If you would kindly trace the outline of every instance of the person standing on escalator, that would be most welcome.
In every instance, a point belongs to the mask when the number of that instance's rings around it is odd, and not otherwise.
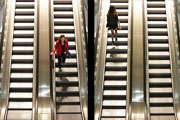
[[[62,71],[61,66],[62,68],[62,63],[65,63],[66,57],[66,55],[68,50],[69,44],[68,46],[68,41],[65,37],[65,35],[60,35],[59,39],[56,41],[56,44],[54,49],[51,53],[52,56],[56,51],[58,58],[58,63],[59,71]]]
[[[112,40],[112,44],[114,44],[114,30],[115,32],[115,39],[117,42],[117,33],[118,35],[117,31],[118,29],[122,29],[120,25],[120,21],[118,19],[118,14],[115,7],[114,6],[110,6],[109,10],[107,14],[107,23],[106,27],[108,27],[108,31],[110,28],[112,35],[111,33]]]

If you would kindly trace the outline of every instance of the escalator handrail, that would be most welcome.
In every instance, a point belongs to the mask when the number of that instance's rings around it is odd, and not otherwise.
[[[150,120],[150,108],[149,104],[150,104],[149,98],[150,100],[149,95],[149,91],[150,93],[149,86],[149,58],[148,53],[149,55],[148,42],[148,29],[147,14],[147,0],[144,0],[144,13],[143,11],[144,15],[144,37],[145,43],[144,41],[145,49],[144,47],[145,53],[145,74],[144,72],[145,76],[145,88],[147,89],[143,89],[146,91],[144,91],[146,94],[145,100],[147,108],[146,110],[147,112],[146,116],[147,120]]]
[[[3,37],[3,43],[2,47],[6,48],[3,50],[2,48],[2,53],[3,53],[1,57],[3,62],[1,62],[2,66],[1,67],[1,71],[0,73],[2,78],[0,79],[2,80],[1,84],[3,85],[1,89],[1,94],[0,101],[1,99],[0,109],[1,107],[0,115],[0,119],[7,119],[9,95],[10,79],[11,62],[12,52],[12,45],[13,35],[14,23],[14,19],[15,13],[14,15],[15,7],[15,1],[11,1],[5,1],[8,2],[8,5],[5,10],[7,15],[7,18],[5,18],[4,25],[6,22],[6,26],[4,26],[4,31],[3,29],[5,35]],[[8,10],[9,12],[6,11]]]
[[[58,119],[56,117],[56,111],[57,113],[56,108],[56,78],[55,74],[56,70],[54,69],[56,69],[55,62],[55,55],[52,55],[50,58],[50,62],[51,68],[50,73],[51,71],[51,78],[50,76],[52,83],[51,83],[52,85],[51,92],[52,90],[51,95],[53,97],[50,97],[54,100],[52,100],[53,102],[53,106],[51,110],[52,110],[53,116],[53,120],[54,120]],[[49,12],[50,18],[50,22],[49,20],[50,24],[50,28],[49,26],[51,32],[50,35],[50,39],[51,37],[50,42],[50,51],[53,51],[55,45],[54,43],[55,39],[54,28],[54,6],[53,8],[54,4],[54,0],[51,0],[49,4],[50,4],[49,10],[50,14]]]
[[[86,26],[82,25],[84,23],[83,14],[81,14],[84,6],[82,6],[82,1],[80,0],[75,0],[77,1],[72,0],[74,20],[75,38],[77,60],[77,64],[78,76],[79,85],[80,103],[80,107],[82,112],[82,116],[83,120],[88,120],[88,88],[87,84],[88,80],[87,75],[88,77],[87,70],[87,64],[86,66],[87,61],[86,54],[85,43],[84,39],[86,39],[85,37],[85,33],[86,35],[84,28]]]
[[[180,109],[180,87],[179,89],[180,81],[180,77],[179,73],[180,65],[179,67],[180,62],[179,53],[179,44],[178,29],[177,22],[179,21],[176,21],[177,19],[176,9],[175,4],[176,2],[174,1],[176,0],[172,1],[165,0],[166,5],[167,23],[168,32],[169,48],[170,59],[171,69],[172,86],[173,92],[173,101],[174,107],[175,119],[178,120],[180,119],[179,113]]]
[[[39,23],[38,19],[39,17],[39,11],[38,0],[34,0],[35,5],[34,6],[35,11],[34,16],[34,41],[33,48],[34,46],[33,59],[34,57],[33,62],[33,91],[32,96],[33,94],[32,99],[33,97],[32,106],[32,120],[37,120],[37,100],[38,90],[37,92],[38,87],[37,84],[38,86],[37,77],[38,79],[37,73],[38,69],[37,71],[38,61],[37,63],[38,50],[37,52],[38,48],[37,49],[38,45],[38,39],[39,27],[38,29]]]
[[[132,44],[131,46],[132,40],[132,1],[130,0],[128,0],[128,43],[127,58],[127,81],[126,83],[127,87],[126,94],[127,92],[126,97],[126,120],[129,120],[129,115],[130,117],[129,112],[130,97],[131,99],[130,95],[131,97],[130,93],[131,87],[130,89],[131,85],[130,86],[131,82],[130,80],[131,68],[131,50]]]
[[[106,15],[108,11],[110,4],[110,0],[104,0],[100,1],[100,3],[101,6],[99,10],[100,14],[98,19],[98,23],[99,23],[97,34],[98,32],[98,34],[96,39],[98,48],[97,53],[95,57],[96,57],[95,76],[95,95],[94,99],[95,103],[95,111],[94,116],[95,120],[100,120],[101,112],[103,97],[104,79],[105,71],[106,53],[107,41],[107,37],[108,29],[106,27]]]
[[[101,14],[101,10],[103,6],[102,5],[102,1],[104,0],[99,0],[99,8],[97,14],[98,14],[97,23],[96,36],[94,37],[96,37],[94,41],[95,41],[94,44],[94,65],[95,67],[93,68],[97,69],[96,68],[95,64],[96,66],[96,60],[97,50],[98,42],[99,34],[99,30],[100,28],[99,27],[101,22],[100,19]]]

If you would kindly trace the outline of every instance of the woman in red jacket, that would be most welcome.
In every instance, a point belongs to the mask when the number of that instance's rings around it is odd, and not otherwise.
[[[62,71],[61,67],[61,63],[65,63],[66,55],[68,50],[69,44],[68,46],[68,41],[65,37],[65,35],[60,35],[59,39],[56,41],[56,44],[54,49],[51,53],[52,56],[56,51],[58,57],[58,61],[59,71]]]

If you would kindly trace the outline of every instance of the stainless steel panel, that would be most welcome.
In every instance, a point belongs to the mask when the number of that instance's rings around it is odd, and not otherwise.
[[[72,119],[78,120],[82,120],[82,118],[81,114],[72,114],[74,115],[71,114],[67,115],[69,114],[65,114],[63,115],[57,115],[57,119],[60,120],[74,120]]]
[[[52,118],[51,106],[52,102],[50,96],[50,58],[50,54],[48,53],[52,52],[50,50],[50,33],[49,29],[50,25],[49,18],[49,0],[40,0],[38,1],[39,13],[39,26],[39,40],[38,53],[39,57],[38,66],[38,84],[39,82],[38,91],[38,93],[39,91],[37,100],[38,110],[38,120],[51,120]]]
[[[143,1],[135,0],[132,1],[133,9],[133,28],[132,33],[133,31],[132,37],[133,41],[132,48],[132,70],[132,78],[131,76],[132,82],[132,102],[130,108],[131,108],[130,111],[131,112],[130,119],[133,120],[145,120],[145,109],[146,109],[144,101],[144,79],[144,72],[145,74],[144,67],[144,37],[143,16],[143,10],[144,12],[143,5],[144,7]]]

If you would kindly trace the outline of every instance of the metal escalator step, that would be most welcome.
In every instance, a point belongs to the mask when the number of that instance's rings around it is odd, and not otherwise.
[[[115,41],[115,43],[114,41],[115,45],[127,45],[129,43],[126,41]],[[107,44],[108,45],[112,45],[112,41],[108,41]]]
[[[107,49],[106,53],[107,51],[107,53],[116,54],[124,54],[122,53],[127,54],[127,49]]]
[[[33,46],[35,44],[32,42],[13,42],[13,46]]]
[[[116,0],[111,0],[111,3],[128,3],[128,0],[120,0],[122,1]]]
[[[169,87],[171,88],[172,87],[172,83],[162,83],[158,82],[160,83],[149,83],[149,87],[152,88],[156,88]]]
[[[106,66],[105,69],[105,71],[127,71],[127,67],[125,66],[120,66],[122,67],[116,66]]]
[[[149,76],[151,78],[171,78],[171,73],[150,73]]]
[[[126,95],[103,95],[103,100],[126,100]]]
[[[33,64],[33,60],[31,59],[12,59],[12,64],[19,64],[17,63],[23,64],[21,63],[26,64]]]
[[[168,55],[160,55],[162,56],[154,55],[149,55],[149,59],[152,60],[169,60],[170,58],[170,56]]]
[[[32,73],[33,72],[33,68],[11,68],[11,72],[16,73]]]
[[[34,0],[16,0],[16,2],[34,2]]]
[[[151,116],[174,116],[176,114],[172,113],[150,113]]]
[[[149,47],[149,51],[169,51],[169,47]]]
[[[104,85],[104,90],[126,90],[126,85]]]
[[[76,72],[56,72],[56,77],[78,77],[78,73]]]
[[[159,93],[161,92],[157,93],[158,92],[154,93],[151,93],[150,91],[150,97],[155,98],[160,98],[173,97],[173,95],[171,92],[167,93],[169,92],[163,93]]]
[[[55,112],[58,114],[83,114],[80,112]]]
[[[149,64],[149,69],[170,69],[170,64]]]
[[[20,50],[13,50],[12,53],[14,55],[33,55],[33,51],[31,50],[24,50],[26,51]]]
[[[11,92],[22,92],[20,93],[24,92],[22,93],[32,92],[32,88],[21,88],[23,87],[19,88],[12,88],[11,86],[10,91]]]
[[[101,118],[110,118],[110,119],[117,118],[126,118],[126,116],[101,116]],[[102,119],[104,120],[106,119]],[[124,120],[126,119],[122,119]]]
[[[56,102],[56,105],[80,105],[80,102]]]
[[[33,78],[25,78],[27,79],[21,78],[10,78],[10,82],[15,82],[26,83],[33,82]]]
[[[79,96],[79,92],[77,91],[73,91],[69,92],[71,91],[66,92],[60,91],[62,92],[56,91],[56,97],[65,96]]]
[[[13,110],[13,111],[10,110],[8,111],[7,120],[32,120],[32,115],[33,117],[32,113],[32,109],[31,111],[17,110],[18,111]]]
[[[60,4],[56,5],[54,5],[54,11],[72,11],[73,10],[72,6],[73,7],[72,5],[62,4],[58,5]]]
[[[127,62],[127,58],[106,58],[106,62]]]
[[[32,2],[16,2],[16,9],[20,8],[25,9],[34,9],[35,6],[34,1]]]
[[[115,6],[116,9],[128,9],[128,3],[111,3],[109,4]]]
[[[126,106],[104,106],[103,104],[102,109],[126,109]]]
[[[73,18],[73,12],[69,11],[65,11],[61,12],[57,11],[59,12],[54,12],[54,18]]]
[[[69,59],[73,58],[76,58],[77,57],[76,54],[71,54],[71,58]],[[55,58],[58,58],[57,54],[55,54]]]
[[[123,81],[127,79],[127,76],[107,76],[107,74],[104,78],[104,80],[108,81],[106,80],[110,81],[108,80],[114,80]]]
[[[8,108],[8,110],[15,111],[23,110],[24,111],[32,111],[32,108]]]
[[[73,87],[71,86],[76,86],[77,88],[78,84],[79,86],[78,81],[72,81],[66,82],[60,81],[56,81],[56,87],[61,87],[61,86],[65,87],[66,86],[71,87],[69,86]]]
[[[60,18],[62,19],[55,18],[57,19],[54,19],[54,25],[57,26],[66,26],[64,25],[68,26],[66,25],[73,26],[74,26],[74,24],[73,19],[69,18],[65,19],[67,18],[62,18],[64,19]],[[69,40],[69,39],[68,38],[68,40]]]
[[[9,98],[9,101],[14,102],[32,102],[32,98]]]
[[[147,43],[151,43],[149,44],[154,43],[152,44],[157,43],[168,43],[168,40],[166,39],[159,40],[157,39],[151,39],[147,41],[149,42]]]
[[[119,37],[128,37],[128,33],[120,33],[116,36]],[[108,37],[111,37],[111,33],[108,33]]]
[[[62,68],[65,67],[74,67],[72,68],[77,67],[77,63],[64,63],[63,65],[62,63]],[[58,67],[58,63],[56,63],[56,67]]]
[[[147,14],[166,14],[166,9],[164,8],[147,8]]]
[[[54,4],[72,4],[72,0],[54,0]]]
[[[71,29],[66,28],[62,29],[56,29],[54,30],[56,34],[57,33],[65,33],[63,32],[70,33],[74,33],[75,32],[74,29]],[[67,26],[66,26],[64,27],[69,27]],[[62,27],[62,26],[61,25],[61,27]],[[71,27],[71,26],[70,25],[70,27]]]
[[[150,103],[150,107],[173,107],[173,103]]]

